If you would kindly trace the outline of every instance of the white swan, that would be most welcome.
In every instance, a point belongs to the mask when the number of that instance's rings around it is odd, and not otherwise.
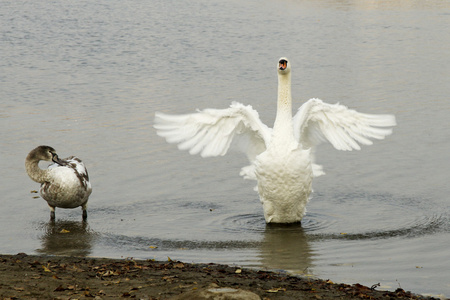
[[[81,206],[83,220],[87,220],[87,202],[92,190],[87,171],[83,163],[79,158],[72,156],[62,160],[58,158],[58,156],[53,148],[48,146],[39,146],[31,151],[28,155],[25,161],[26,171],[31,179],[41,184],[40,190],[40,194],[47,202],[50,208],[51,221],[55,219],[55,207],[64,208],[75,208]],[[41,169],[38,164],[42,160],[55,162],[45,170]]]
[[[313,154],[315,146],[327,140],[338,150],[360,150],[359,143],[365,145],[373,144],[370,138],[381,139],[392,133],[391,127],[396,125],[395,117],[391,115],[373,115],[359,113],[339,104],[330,105],[318,99],[312,99],[303,104],[292,119],[291,78],[291,66],[287,58],[281,58],[278,63],[278,94],[276,119],[272,130],[260,121],[257,110],[234,101],[228,109],[205,109],[193,114],[179,115],[169,115],[158,112],[155,115],[155,127],[159,136],[164,137],[168,143],[178,143],[179,150],[189,150],[190,154],[199,154],[203,157],[220,156],[225,155],[233,142],[237,144],[250,160],[250,165],[243,168],[240,173],[244,178],[257,180],[257,188],[263,207],[266,223],[287,223],[300,222],[305,214],[305,208],[312,190],[312,177],[324,174],[321,166],[314,164]]]

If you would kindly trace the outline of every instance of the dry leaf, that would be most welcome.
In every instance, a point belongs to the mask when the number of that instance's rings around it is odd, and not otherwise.
[[[14,290],[19,291],[23,291],[26,290],[22,287],[14,287]]]
[[[279,287],[281,288],[273,288],[269,290],[266,290],[266,292],[272,293],[276,293],[280,291],[287,291],[285,290],[287,289],[283,288]]]
[[[150,249],[157,249],[159,247],[155,246],[149,246]]]
[[[73,272],[74,271],[79,272],[86,272],[84,270],[80,268],[75,265],[72,267]]]
[[[45,266],[43,264],[42,266],[45,272],[51,272],[51,270]]]
[[[173,268],[183,268],[186,266],[182,263],[177,263],[173,265]]]
[[[63,229],[59,232],[62,233],[68,233],[71,231]]]
[[[120,275],[118,272],[109,270],[102,274],[103,277],[113,276],[117,276]]]
[[[161,278],[163,279],[163,280],[171,282],[172,281],[177,277],[175,276],[165,276]]]
[[[235,273],[237,274],[241,274],[242,273],[242,269],[236,269]]]
[[[63,291],[66,289],[61,285],[57,287],[54,291]]]
[[[85,292],[84,290],[84,296],[87,297],[94,297],[90,292],[86,290]]]
[[[108,286],[112,285],[113,284],[119,284],[122,282],[119,280],[115,281],[110,281],[103,283],[103,285]]]

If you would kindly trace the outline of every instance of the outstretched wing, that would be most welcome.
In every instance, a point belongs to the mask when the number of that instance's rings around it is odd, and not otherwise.
[[[158,135],[165,138],[168,143],[177,143],[180,150],[188,150],[191,155],[199,154],[203,157],[222,156],[226,154],[232,143],[236,143],[252,162],[256,156],[265,150],[270,137],[270,130],[266,125],[262,123],[256,110],[249,106],[245,106],[234,101],[229,108],[223,109],[210,109],[200,110],[193,114],[177,115],[170,115],[157,112],[155,115],[154,127],[157,131]]]
[[[304,148],[312,148],[323,142],[328,141],[338,150],[361,150],[360,144],[365,145],[372,145],[371,139],[383,139],[392,133],[392,127],[396,125],[395,115],[387,115],[363,114],[339,104],[327,104],[318,99],[311,99],[300,107],[294,118],[294,131],[297,139]]]

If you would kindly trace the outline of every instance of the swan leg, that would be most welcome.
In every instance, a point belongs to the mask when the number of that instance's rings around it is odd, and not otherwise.
[[[83,204],[85,205],[82,205],[82,217],[84,221],[87,220],[87,204]]]
[[[49,204],[50,210],[50,218],[51,220],[55,220],[55,208],[54,206],[50,206]]]

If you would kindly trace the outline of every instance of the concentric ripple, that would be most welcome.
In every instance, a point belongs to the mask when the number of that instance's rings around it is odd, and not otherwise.
[[[308,239],[385,239],[395,237],[415,237],[448,229],[450,217],[447,211],[433,211],[432,206],[424,206],[424,201],[408,198],[400,198],[389,195],[375,195],[374,194],[341,194],[329,200],[316,197],[309,207],[309,211],[301,222],[301,226]],[[218,221],[223,232],[239,235],[263,234],[268,231],[262,214],[237,214],[229,215]],[[327,208],[320,207],[324,201],[328,201]],[[285,227],[279,230],[290,231],[291,227]]]
[[[102,234],[102,242],[116,247],[148,252],[183,249],[208,251],[226,249],[267,249],[274,245],[297,249],[306,248],[310,241],[343,240],[368,240],[398,238],[410,238],[449,230],[449,212],[444,210],[435,211],[425,202],[414,199],[394,197],[390,195],[356,194],[336,194],[331,200],[317,194],[308,207],[308,211],[301,224],[284,225],[266,224],[261,210],[251,213],[239,213],[238,209],[226,210],[221,207],[210,210],[211,203],[191,203],[180,212],[169,217],[163,213],[167,208],[176,211],[171,205],[165,204],[153,208],[160,213],[151,216],[151,226],[134,228],[132,236],[127,231]],[[124,220],[121,224],[131,227],[142,222],[141,220]],[[148,246],[157,246],[157,250],[153,250]]]
[[[263,214],[240,214],[236,215],[229,216],[225,218],[221,221],[221,226],[224,231],[234,233],[252,232],[255,233],[263,233],[265,230],[265,222]]]
[[[319,209],[319,212],[312,213],[305,216],[303,224],[305,231],[310,238],[317,239],[385,239],[395,237],[405,237],[409,238],[437,232],[448,229],[449,219],[448,212],[444,211],[434,212],[432,206],[424,206],[424,201],[419,201],[415,199],[394,197],[390,195],[352,194],[347,195],[341,195],[331,200],[329,204],[333,206],[332,210]],[[314,207],[309,210],[314,211]]]

